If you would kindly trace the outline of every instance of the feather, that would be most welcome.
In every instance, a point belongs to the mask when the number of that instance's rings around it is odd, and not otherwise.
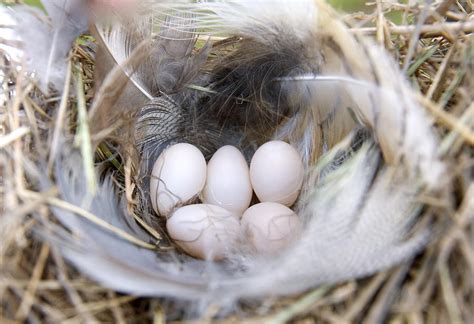
[[[83,2],[79,1],[50,0],[42,2],[48,14],[50,26],[36,23],[35,29],[31,25],[26,28],[27,24],[24,23],[24,17],[21,18],[24,26],[19,31],[25,43],[38,42],[38,31],[41,30],[43,39],[35,45],[36,51],[42,51],[44,54],[37,52],[31,52],[29,55],[30,68],[35,70],[37,74],[42,76],[41,83],[44,89],[51,82],[56,89],[62,89],[64,81],[63,77],[66,65],[66,56],[74,40],[81,34],[87,30],[87,16]],[[35,34],[30,34],[33,29]],[[47,60],[46,62],[37,60]]]
[[[48,92],[48,86],[52,85],[57,91],[63,88],[66,65],[67,54],[74,40],[87,30],[87,16],[84,2],[79,0],[68,1],[64,0],[44,0],[42,2],[47,12],[47,16],[39,9],[24,5],[15,6],[10,8],[9,14],[15,19],[16,23],[14,30],[20,40],[21,38],[22,48],[26,55],[26,61],[28,72],[34,73],[38,80],[39,85],[44,92]]]
[[[2,21],[2,25],[0,28],[0,50],[2,54],[7,56],[7,60],[15,62],[20,63],[23,55],[23,51],[15,45],[22,40],[19,36],[15,31],[16,26],[17,28],[17,23],[14,19],[8,7],[0,6],[0,20]]]
[[[125,70],[136,88],[149,99],[157,97],[162,93],[168,93],[176,92],[195,76],[207,57],[209,46],[205,44],[197,53],[193,53],[198,36],[189,31],[175,30],[173,26],[187,23],[193,17],[179,16],[167,16],[164,22],[159,27],[158,35],[151,34],[155,27],[153,17],[142,17],[134,20],[130,18],[114,25],[98,24],[97,29],[98,34],[106,49],[111,55],[116,64],[121,65],[128,58],[135,47],[145,40],[153,39],[151,52],[145,62],[135,71]]]
[[[0,20],[2,24],[0,28],[0,84],[4,84],[7,79],[10,69],[21,62],[23,55],[23,51],[18,48],[19,37],[15,31],[16,22],[15,21],[9,12],[8,8],[0,6]],[[0,106],[5,106],[10,95],[9,91],[5,87],[1,87],[0,92]]]
[[[116,63],[121,65],[140,39],[153,37],[150,30],[157,30],[156,52],[137,74],[126,70],[134,87],[150,100],[137,108],[135,129],[136,143],[143,159],[141,170],[145,178],[154,159],[165,146],[180,141],[192,142],[209,154],[223,143],[237,145],[250,157],[254,149],[263,141],[274,138],[287,140],[301,152],[307,168],[304,190],[295,208],[304,223],[304,230],[294,245],[276,256],[257,255],[244,243],[228,254],[226,262],[198,261],[174,251],[146,250],[67,211],[56,208],[54,214],[75,236],[58,229],[52,241],[60,247],[66,257],[82,271],[103,284],[119,291],[148,296],[165,296],[229,305],[241,298],[285,294],[302,291],[311,287],[366,276],[404,261],[416,254],[428,242],[429,230],[411,233],[423,205],[417,197],[422,188],[437,188],[444,166],[436,154],[437,139],[430,127],[431,123],[411,95],[407,84],[394,64],[385,53],[364,39],[355,39],[325,4],[308,0],[288,1],[245,1],[208,2],[152,2],[141,23],[125,25],[121,22],[104,27],[103,39]],[[98,217],[144,241],[152,241],[153,237],[136,225],[117,196],[109,177],[102,185],[89,206],[82,206]],[[62,156],[58,158],[56,176],[62,199],[81,207],[87,191],[79,157],[65,145]],[[206,37],[224,33],[228,38],[197,54],[193,50],[200,32]],[[140,180],[143,218],[156,225],[150,212],[146,180]]]
[[[197,301],[203,298],[213,302],[233,302],[240,298],[292,293],[320,284],[332,283],[367,275],[400,262],[417,250],[428,240],[427,232],[421,232],[410,238],[406,236],[410,226],[417,214],[415,196],[409,182],[401,179],[396,185],[392,182],[394,170],[384,169],[377,175],[376,167],[380,162],[380,153],[373,144],[366,143],[356,152],[348,153],[344,165],[325,173],[324,180],[319,182],[304,200],[310,203],[300,213],[306,228],[295,245],[275,258],[243,253],[245,247],[232,252],[227,263],[216,263],[193,260],[189,257],[170,252],[162,252],[140,248],[68,211],[54,208],[52,213],[75,235],[65,234],[58,228],[54,241],[59,246],[67,258],[85,273],[107,286],[119,291],[148,296],[170,296]],[[118,202],[116,193],[110,181],[104,181],[88,209],[98,217],[144,241],[149,241],[153,238],[134,223],[122,202]],[[62,200],[84,207],[87,184],[76,152],[65,148],[55,169]],[[321,169],[330,167],[334,160],[330,158],[317,168]],[[349,148],[338,147],[336,151],[329,154],[334,156]]]

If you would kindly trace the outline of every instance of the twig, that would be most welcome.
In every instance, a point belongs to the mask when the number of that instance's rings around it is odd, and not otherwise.
[[[65,269],[65,264],[57,248],[52,250],[52,256],[55,261],[58,272],[58,280],[60,281],[61,285],[66,292],[70,300],[79,312],[81,316],[82,322],[86,323],[91,324],[97,323],[97,320],[89,313],[77,291],[72,287],[67,277]]]
[[[373,297],[379,289],[381,285],[388,276],[388,272],[383,272],[376,275],[371,281],[357,296],[344,315],[344,319],[349,322],[353,322],[357,316],[361,314],[362,310],[366,307],[368,303]]]
[[[449,9],[456,1],[457,0],[445,0],[436,8],[435,13],[440,17],[441,17],[445,16]],[[433,17],[429,17],[427,20],[427,22],[434,22],[434,21]]]
[[[442,291],[443,291],[442,296],[446,305],[449,315],[450,319],[450,323],[455,324],[459,324],[464,323],[461,316],[461,312],[457,303],[456,297],[450,276],[448,265],[444,262],[440,262],[438,270],[439,273]]]
[[[450,114],[442,109],[442,108],[435,103],[419,94],[417,94],[418,99],[438,120],[447,126],[451,129],[457,131],[462,138],[471,145],[474,145],[474,133],[460,121]]]
[[[454,130],[450,130],[452,131],[447,135],[445,137],[441,143],[438,150],[440,156],[444,156],[448,154],[448,152],[452,154],[456,149],[453,149],[454,145],[455,145],[459,138],[459,132]],[[458,123],[466,126],[467,128],[474,118],[474,103],[471,104],[465,111],[462,116],[458,119]]]
[[[62,323],[66,317],[62,311],[61,309],[52,306],[33,296],[34,298],[33,303],[34,307],[39,309],[45,315],[50,317],[48,322],[58,323]],[[20,299],[23,299],[25,295],[24,291],[16,287],[13,287],[12,290]]]
[[[82,290],[90,292],[95,291],[102,293],[109,290],[107,288],[100,286],[96,286],[92,283],[84,280],[78,280],[74,281],[69,281],[70,286],[77,290]],[[0,288],[10,287],[13,288],[19,288],[23,289],[28,286],[30,280],[18,280],[10,278],[6,279],[2,278],[0,280]],[[37,291],[42,290],[61,290],[65,287],[57,280],[42,280],[37,283]]]
[[[383,12],[382,8],[382,4],[381,0],[376,0],[376,11],[377,15],[376,22],[376,30],[377,28],[376,34],[376,38],[378,43],[382,46],[385,44],[385,37],[384,31],[385,25]]]
[[[39,149],[44,152],[43,146],[40,137],[37,120],[34,112],[34,108],[30,105],[29,101],[25,100],[24,99],[23,105],[28,121],[33,136],[35,141],[35,144],[38,148]]]
[[[433,99],[433,96],[437,90],[439,86],[443,81],[445,79],[448,66],[451,61],[452,58],[456,48],[456,44],[453,44],[446,55],[443,60],[429,89],[426,96],[429,100]]]
[[[94,223],[128,241],[142,247],[150,249],[155,249],[155,246],[151,244],[142,241],[133,236],[117,227],[113,226],[100,218],[85,210],[81,208],[59,199],[52,197],[47,199],[49,204],[50,204],[72,212],[89,220]]]
[[[69,59],[67,68],[64,87],[55,123],[55,126],[51,143],[51,147],[50,152],[48,163],[48,170],[51,171],[52,166],[58,150],[59,140],[63,124],[69,96],[70,89],[71,73],[71,59]]]
[[[329,290],[329,287],[324,286],[313,291],[306,295],[302,298],[276,314],[275,316],[271,318],[270,322],[276,324],[280,324],[286,323],[290,320],[296,316],[308,311],[314,304],[317,301]]]
[[[469,47],[465,49],[463,57],[463,62],[462,67],[457,70],[453,79],[447,88],[442,95],[439,101],[439,103],[443,108],[453,96],[464,78],[466,73],[469,68],[470,62],[472,63],[473,53],[474,47]]]
[[[117,298],[115,293],[112,291],[108,291],[107,295],[110,299],[111,305],[111,310],[114,316],[114,323],[119,324],[126,324],[126,319],[125,321],[124,315],[119,303],[117,302]]]
[[[411,34],[409,46],[403,64],[402,72],[406,73],[408,71],[409,65],[414,54],[421,34],[421,29],[427,18],[429,13],[430,4],[431,4],[433,0],[426,0],[426,7],[423,8],[419,16],[417,17],[418,19],[413,31]]]
[[[84,91],[83,81],[82,79],[81,70],[77,69],[75,74],[77,99],[78,120],[79,126],[76,140],[80,145],[84,166],[88,189],[88,197],[93,197],[97,189],[97,184],[94,165],[94,159],[92,146],[88,122],[87,112]]]
[[[143,227],[144,231],[145,230],[158,241],[155,243],[158,244],[162,239],[161,235],[153,228],[146,223],[142,218],[138,216],[133,213],[134,214],[132,214],[136,222]]]
[[[30,129],[26,127],[19,127],[14,130],[6,135],[0,137],[0,148],[2,149],[10,144],[15,141],[30,133]]]
[[[441,23],[430,25],[422,25],[419,32],[421,36],[426,37],[430,37],[441,36],[446,32],[454,34],[462,32],[465,33],[474,33],[474,20],[470,20],[465,22]],[[408,25],[402,26],[389,26],[388,31],[392,34],[396,35],[405,34],[412,34],[416,30],[416,26]],[[351,31],[355,33],[359,33],[371,35],[375,35],[377,32],[377,27],[363,27],[361,28],[352,28]]]
[[[165,324],[166,322],[166,316],[164,311],[160,304],[155,308],[153,316],[153,324]]]
[[[107,230],[128,241],[141,247],[149,249],[155,249],[154,245],[144,242],[121,229],[114,226],[105,221],[93,214],[75,205],[69,203],[60,199],[53,197],[46,198],[46,202],[51,205],[58,207],[76,214]],[[33,192],[29,191],[25,191],[24,194],[27,197],[32,197],[37,198],[40,194]]]
[[[388,312],[392,303],[396,296],[400,291],[400,286],[403,280],[406,276],[412,264],[413,260],[410,260],[398,268],[388,281],[385,286],[380,293],[380,295],[374,303],[369,313],[365,319],[364,318],[364,323],[384,323]]]
[[[92,302],[84,305],[90,313],[97,313],[103,310],[108,307],[110,307],[112,303],[117,306],[122,304],[127,303],[137,298],[138,297],[132,296],[120,296],[122,297],[118,297],[113,300],[108,300],[96,302]],[[80,319],[76,317],[67,320],[63,322],[63,324],[67,324],[76,323]]]
[[[410,76],[417,71],[418,68],[425,62],[430,58],[432,57],[434,53],[438,50],[440,44],[436,44],[425,50],[426,51],[410,65],[406,72],[406,75]]]
[[[36,293],[38,283],[41,279],[50,249],[48,244],[43,244],[35,266],[31,275],[31,278],[28,284],[27,289],[23,297],[22,302],[15,316],[17,320],[22,321],[27,317],[30,310],[32,306],[34,301],[34,297]]]

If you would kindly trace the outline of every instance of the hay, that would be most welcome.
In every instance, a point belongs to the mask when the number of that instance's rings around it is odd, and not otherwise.
[[[346,21],[362,32],[371,34],[396,57],[419,93],[420,102],[437,122],[436,127],[442,140],[440,149],[451,170],[446,182],[451,194],[442,200],[437,197],[424,197],[427,206],[424,211],[425,223],[440,229],[425,251],[412,260],[393,269],[362,280],[353,281],[334,286],[320,287],[303,295],[257,302],[243,301],[231,317],[219,320],[225,322],[270,320],[279,323],[290,320],[320,322],[420,322],[465,322],[474,317],[474,193],[472,147],[474,140],[474,50],[472,11],[472,4],[445,0],[442,5],[430,7],[428,11],[419,6],[377,3],[370,14],[354,14],[346,17]],[[51,205],[63,203],[57,200],[55,191],[37,193],[37,184],[30,181],[28,175],[37,172],[35,161],[47,159],[58,147],[57,133],[62,129],[85,139],[76,141],[79,145],[87,143],[87,119],[81,107],[90,106],[93,95],[94,58],[88,42],[83,38],[75,44],[70,54],[70,74],[65,78],[78,88],[79,96],[59,97],[53,93],[46,96],[40,92],[32,82],[6,65],[1,68],[9,73],[1,86],[9,98],[1,110],[0,149],[2,206],[3,214],[0,221],[1,321],[76,322],[161,322],[165,320],[181,320],[183,315],[173,300],[141,298],[115,293],[83,277],[73,268],[66,264],[57,250],[40,239],[54,220],[50,214]],[[116,180],[126,193],[130,206],[134,206],[133,184],[130,180],[130,165],[125,157],[117,155],[115,146],[111,143],[99,146],[95,163],[116,170]],[[395,26],[385,17],[390,10],[402,11],[402,19],[409,27]],[[211,306],[200,321],[211,321],[219,311]],[[424,12],[429,12],[425,24],[416,27],[417,16]],[[85,156],[85,163],[91,167],[92,158]],[[31,217],[33,211],[41,217]],[[363,27],[372,23],[376,27]]]

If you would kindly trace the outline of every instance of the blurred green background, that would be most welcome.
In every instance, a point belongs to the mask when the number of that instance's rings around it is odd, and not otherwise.
[[[329,3],[335,8],[342,11],[349,12],[360,11],[364,9],[365,5],[365,3],[369,2],[373,2],[374,1],[366,0],[327,0],[328,4]]]

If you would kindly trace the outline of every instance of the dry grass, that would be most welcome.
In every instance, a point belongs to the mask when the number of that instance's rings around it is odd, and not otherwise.
[[[433,117],[443,143],[440,149],[450,166],[450,178],[446,182],[451,188],[451,195],[445,199],[426,197],[425,221],[437,224],[440,229],[424,252],[412,260],[389,271],[364,279],[329,287],[321,287],[302,295],[260,302],[242,302],[236,315],[218,321],[239,323],[244,317],[250,322],[272,321],[279,324],[290,320],[303,323],[337,323],[389,321],[395,323],[459,323],[472,321],[474,317],[474,100],[474,23],[472,16],[473,5],[471,1],[447,1],[440,6],[427,8],[428,17],[422,25],[396,26],[384,17],[392,9],[400,11],[405,22],[411,23],[410,17],[418,17],[425,8],[399,4],[387,5],[377,0],[372,14],[354,14],[345,18],[360,31],[370,34],[395,56],[419,93],[419,101]],[[66,79],[84,95],[59,97],[54,94],[45,96],[6,65],[1,68],[9,72],[9,79],[1,85],[10,98],[0,110],[0,182],[2,214],[0,221],[0,322],[117,322],[161,322],[182,319],[170,300],[141,298],[119,294],[91,282],[65,263],[56,249],[41,240],[42,232],[47,231],[51,205],[61,204],[54,189],[40,194],[35,192],[36,184],[28,180],[28,174],[35,171],[34,162],[40,159],[47,160],[58,148],[57,134],[65,129],[76,135],[82,144],[89,142],[85,106],[90,107],[93,95],[93,56],[85,44],[76,44],[70,55],[70,73]],[[115,157],[113,146],[101,145],[95,161],[104,161],[117,170],[117,176],[129,200],[133,200],[133,184],[130,180],[130,165]],[[218,310],[211,308],[200,321],[211,321]],[[41,217],[30,217],[33,210]]]

